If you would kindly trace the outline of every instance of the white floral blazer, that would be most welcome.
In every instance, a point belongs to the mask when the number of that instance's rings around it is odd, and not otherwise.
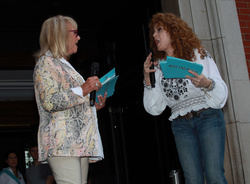
[[[42,56],[37,62],[34,71],[34,83],[35,95],[40,118],[38,134],[39,158],[40,161],[44,161],[49,157],[63,156],[80,157],[89,157],[90,162],[94,162],[103,159],[103,149],[97,123],[96,109],[89,105],[89,95],[82,97],[79,96],[74,93],[71,88],[80,87],[85,82],[81,76],[73,69],[66,64],[55,58],[47,56]]]

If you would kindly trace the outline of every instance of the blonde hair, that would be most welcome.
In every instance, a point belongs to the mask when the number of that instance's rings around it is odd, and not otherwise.
[[[72,19],[73,18],[67,16],[57,15],[46,20],[43,24],[41,30],[39,42],[40,44],[40,50],[36,53],[35,54],[36,60],[37,60],[42,56],[49,50],[50,50],[54,58],[60,58],[62,57],[67,58],[69,57],[67,49],[68,47],[68,27],[70,23],[74,28],[75,29],[77,29],[77,25],[76,21]]]

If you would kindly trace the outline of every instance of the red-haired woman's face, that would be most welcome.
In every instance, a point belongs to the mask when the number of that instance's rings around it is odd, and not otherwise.
[[[17,166],[18,160],[17,162],[17,157],[15,153],[10,153],[7,160],[6,161],[6,162],[9,166],[10,167],[12,168]]]
[[[167,53],[173,53],[173,49],[171,45],[171,37],[169,33],[161,26],[155,26],[154,29],[153,38],[154,36],[155,43],[158,51],[163,51]]]

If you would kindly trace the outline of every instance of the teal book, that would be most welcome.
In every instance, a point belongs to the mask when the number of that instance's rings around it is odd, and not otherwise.
[[[166,61],[162,61],[160,62],[160,66],[164,75],[165,78],[187,78],[184,76],[188,75],[193,77],[195,76],[191,74],[187,71],[190,70],[191,70],[195,72],[200,75],[202,73],[203,67],[202,65],[197,63],[188,61],[183,59],[167,56],[167,57]]]
[[[118,78],[119,76],[120,75],[116,76],[115,68],[113,68],[113,69],[109,71],[109,72],[99,79],[102,84],[102,86],[99,90],[99,91],[96,92],[96,101],[98,104],[98,95],[100,95],[104,96],[105,92],[107,92],[107,98],[113,95],[115,90],[115,86]]]

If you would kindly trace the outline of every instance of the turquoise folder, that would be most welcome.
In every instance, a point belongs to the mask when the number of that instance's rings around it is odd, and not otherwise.
[[[197,63],[188,61],[183,59],[167,56],[167,57],[166,61],[162,61],[160,62],[160,66],[164,75],[165,78],[187,78],[184,76],[188,75],[193,77],[195,76],[191,74],[187,71],[190,70],[191,70],[195,72],[200,75],[202,73],[203,67],[202,65]]]
[[[99,102],[97,97],[99,96],[97,95],[101,95],[104,96],[105,92],[107,92],[107,98],[113,95],[115,90],[115,86],[118,78],[119,76],[120,75],[116,76],[115,68],[113,68],[113,69],[109,71],[109,72],[99,79],[102,84],[102,86],[99,91],[96,92],[96,100],[97,104]]]

